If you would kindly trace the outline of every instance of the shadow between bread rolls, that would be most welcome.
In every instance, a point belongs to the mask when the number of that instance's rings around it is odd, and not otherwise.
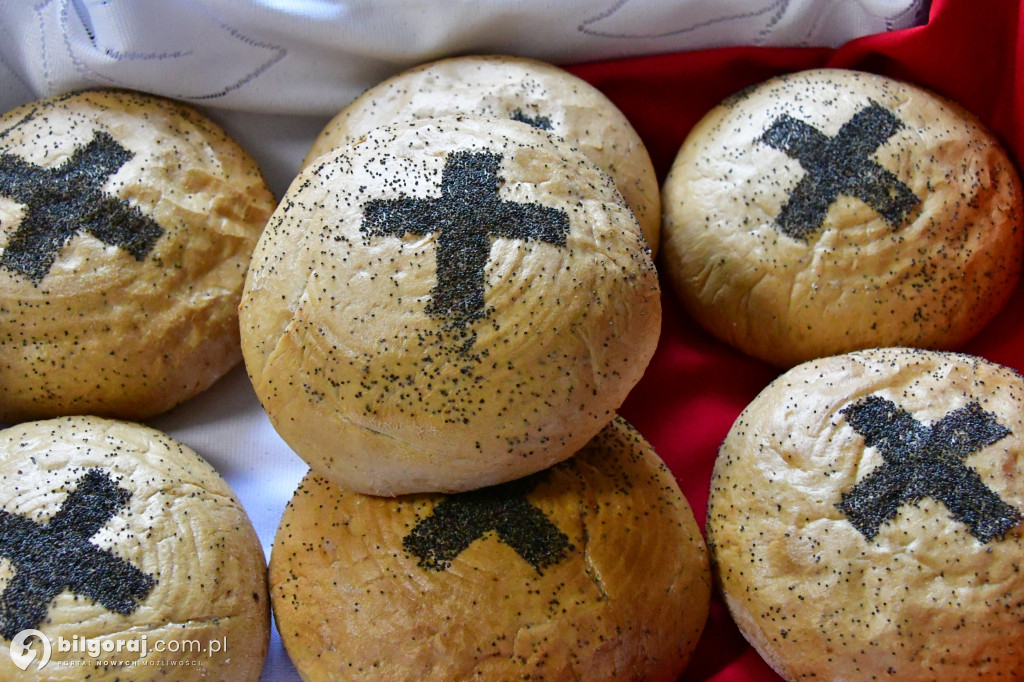
[[[652,358],[660,332],[660,288],[651,256],[635,218],[608,175],[564,140],[526,124],[498,119],[458,116],[385,125],[315,162],[298,175],[268,223],[254,253],[240,308],[242,350],[254,388],[278,434],[315,470],[348,490],[383,495],[433,491],[454,492],[496,484],[534,473],[574,454],[609,421]]]
[[[689,660],[706,622],[711,588],[706,551],[697,523],[674,478],[646,441],[618,417],[572,458],[530,477],[488,488],[451,495],[424,494],[385,498],[349,492],[312,472],[303,480],[285,511],[275,539],[270,565],[271,594],[276,622],[290,656],[304,680],[584,680],[676,680]]]

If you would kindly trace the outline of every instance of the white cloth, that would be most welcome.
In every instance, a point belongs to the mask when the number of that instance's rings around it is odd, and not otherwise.
[[[460,53],[503,53],[534,57],[560,64],[734,45],[789,46],[835,46],[858,36],[924,23],[928,0],[504,0],[0,0],[0,111],[38,98],[93,86],[132,88],[189,101],[222,124],[260,163],[274,192],[281,197],[322,124],[364,89],[390,75],[416,63]],[[234,487],[253,521],[268,556],[280,515],[307,467],[275,433],[257,401],[243,369],[238,367],[204,394],[149,422],[204,455]],[[298,680],[275,631],[263,680]]]
[[[401,68],[445,55],[472,52],[504,52],[564,63],[731,45],[796,45],[835,46],[853,37],[911,25],[921,19],[922,0],[474,0],[43,0],[2,0],[0,57],[26,90],[39,97],[93,85],[109,85],[144,90],[212,106],[273,113],[333,114],[363,89]]]

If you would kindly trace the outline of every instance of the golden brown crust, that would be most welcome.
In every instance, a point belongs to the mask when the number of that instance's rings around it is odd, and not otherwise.
[[[0,676],[4,679],[89,680],[199,680],[258,680],[269,641],[269,607],[264,554],[253,527],[235,495],[214,469],[194,452],[161,433],[142,425],[91,417],[68,417],[21,424],[0,432],[0,499],[4,560],[0,566],[0,582],[4,587],[4,604],[0,612]],[[66,564],[47,565],[38,557],[18,567],[10,552],[20,526],[35,525],[51,529],[62,509],[75,528],[91,523],[96,530],[80,540],[112,556],[112,562],[126,572],[109,584],[123,598],[125,589],[133,589],[129,612],[117,612],[66,587],[46,607],[45,620],[34,626],[51,640],[52,661],[40,671],[34,663],[24,672],[16,668],[8,654],[10,618],[11,590],[20,570],[48,565],[75,575],[86,560],[68,550],[68,541],[59,542]],[[60,651],[57,637],[71,643],[84,640],[125,642],[122,651],[106,651],[97,657],[84,648]],[[94,511],[113,494],[122,496],[101,515]],[[144,635],[147,656],[127,648],[133,640],[138,647]],[[90,489],[93,500],[72,502],[73,495]],[[51,559],[58,546],[35,547]],[[95,666],[95,662],[124,660],[128,665]]]
[[[307,155],[304,166],[326,152],[349,145],[376,127],[408,120],[466,114],[520,121],[552,132],[566,140],[612,176],[634,214],[653,254],[659,250],[661,211],[658,182],[646,147],[626,117],[605,95],[585,81],[553,65],[536,60],[500,55],[477,55],[445,59],[415,67],[390,78],[362,94],[325,126]]]
[[[236,311],[250,254],[275,203],[255,163],[214,124],[183,104],[126,91],[90,91],[32,103],[0,117],[3,188],[0,192],[0,310],[5,322],[0,335],[0,420],[13,421],[57,415],[86,413],[141,419],[166,410],[208,387],[240,359]],[[53,187],[73,189],[68,196],[56,196]]]
[[[663,270],[686,309],[716,336],[751,355],[780,366],[860,348],[897,345],[954,350],[976,333],[1005,304],[1019,276],[1024,248],[1020,181],[1008,157],[991,134],[963,109],[915,86],[864,73],[826,69],[789,74],[743,91],[710,111],[688,136],[664,185]]]
[[[255,390],[279,434],[311,467],[348,489],[371,494],[466,490],[524,476],[570,456],[602,428],[642,375],[658,342],[661,313],[657,275],[633,216],[604,172],[557,138],[527,126],[490,119],[461,117],[414,122],[377,130],[360,143],[301,172],[271,219],[254,255],[240,311],[244,357]]]
[[[346,493],[314,474],[307,475],[285,511],[271,557],[272,600],[277,624],[290,655],[304,679],[428,680],[511,679],[562,680],[675,680],[686,665],[703,628],[708,610],[710,582],[703,541],[690,509],[673,477],[647,443],[625,422],[618,418],[573,458],[532,479],[516,482],[520,495],[506,505],[516,510],[501,518],[508,523],[472,541],[460,553],[452,527],[437,526],[429,533],[422,530],[461,504],[464,522],[488,526],[487,506],[500,495],[493,488],[453,497],[424,495],[385,499]],[[541,519],[532,527],[522,522],[528,513]]]
[[[1024,654],[1017,645],[1024,633],[1024,579],[1019,566],[1024,537],[1021,521],[1024,510],[1024,378],[1012,370],[975,357],[952,353],[897,348],[860,351],[806,363],[786,372],[762,392],[738,418],[721,447],[711,484],[707,533],[713,568],[735,621],[751,643],[785,679],[1019,679],[1024,673]]]

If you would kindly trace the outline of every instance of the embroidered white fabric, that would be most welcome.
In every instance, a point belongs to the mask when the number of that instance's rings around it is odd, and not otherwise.
[[[258,112],[332,114],[366,87],[407,66],[446,55],[471,52],[501,52],[532,56],[559,64],[730,45],[787,45],[836,46],[857,36],[913,25],[921,19],[924,0],[467,0],[57,0],[0,2],[0,57],[15,80],[9,87],[40,96],[97,84],[144,90],[208,105]]]
[[[34,0],[0,0],[0,111],[34,99],[88,87],[106,86],[136,89],[189,101],[223,125],[259,161],[277,197],[283,194],[314,138],[326,121],[364,89],[409,66],[440,57],[468,53],[503,53],[534,57],[561,64],[736,45],[781,46],[836,46],[860,36],[924,23],[929,0],[448,0]],[[275,434],[255,397],[242,366],[237,368],[205,393],[149,423],[194,448],[213,463],[240,496],[269,555],[278,520],[306,467]],[[263,680],[298,680],[275,630]]]

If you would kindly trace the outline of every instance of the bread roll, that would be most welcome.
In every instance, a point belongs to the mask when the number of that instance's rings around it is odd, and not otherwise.
[[[240,312],[244,359],[255,390],[280,436],[315,470],[349,491],[386,495],[429,491],[456,492],[527,476],[573,454],[614,417],[614,412],[642,375],[658,342],[661,313],[657,275],[634,218],[607,174],[558,138],[529,126],[493,119],[459,117],[418,121],[381,128],[336,155],[322,157],[294,181],[259,242],[248,277]]]
[[[92,417],[69,417],[21,424],[0,432],[0,634],[0,678],[10,680],[258,680],[269,641],[269,606],[264,555],[255,531],[235,495],[214,469],[194,452],[161,433],[141,425]],[[51,660],[41,668],[42,654],[22,671],[9,653],[22,654],[24,642],[17,635],[24,630],[36,630],[49,640]],[[34,639],[29,644],[38,654],[43,648]]]
[[[1007,301],[1019,277],[1024,247],[1020,180],[1004,150],[976,118],[954,104],[910,84],[861,72],[827,69],[787,74],[740,92],[709,112],[692,130],[681,149],[664,186],[663,272],[690,314],[716,336],[748,354],[781,367],[859,348],[896,345],[955,350],[980,330]]]
[[[347,493],[316,474],[308,475],[285,510],[271,557],[271,594],[276,621],[288,652],[304,680],[458,681],[472,679],[675,681],[691,656],[708,614],[710,584],[704,544],[692,513],[673,477],[650,447],[624,420],[616,419],[575,457],[530,478],[453,496],[419,495],[390,499]]]
[[[658,181],[646,147],[627,118],[605,95],[585,81],[560,68],[537,60],[500,55],[474,55],[444,59],[406,70],[367,90],[327,124],[306,156],[305,166],[324,153],[353,143],[375,128],[408,120],[466,114],[514,120],[552,132],[566,140],[612,176],[634,214],[653,253],[658,253],[661,213]]]
[[[184,105],[138,93],[122,91],[87,91],[35,102],[0,116],[0,315],[0,422],[84,413],[140,419],[165,411],[208,387],[240,360],[237,307],[251,250],[275,203],[255,163],[213,123]]]
[[[953,353],[900,348],[864,350],[805,363],[780,376],[743,411],[721,446],[711,484],[706,533],[713,567],[730,611],[743,634],[784,679],[862,680],[886,678],[909,681],[1024,678],[1024,574],[1020,569],[1024,535],[1021,523],[1024,506],[1024,379],[1014,371],[979,358]]]

